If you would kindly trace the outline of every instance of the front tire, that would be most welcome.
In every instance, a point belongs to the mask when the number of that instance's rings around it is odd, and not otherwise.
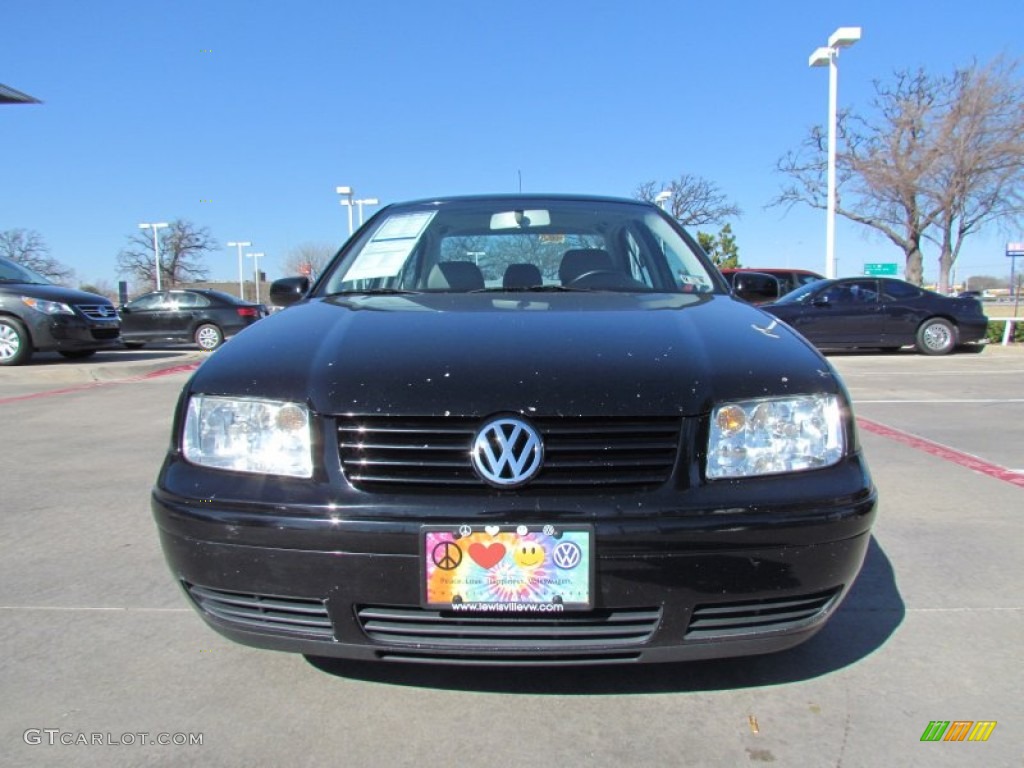
[[[31,338],[22,323],[11,317],[0,317],[0,366],[13,366],[25,364],[30,360],[33,352]]]
[[[223,341],[223,334],[217,326],[210,324],[205,324],[198,327],[195,332],[194,337],[196,344],[204,351],[210,352],[220,346]]]
[[[916,346],[919,352],[928,355],[943,355],[952,352],[957,344],[957,336],[955,327],[948,321],[941,318],[931,318],[922,323],[917,332],[916,339]]]

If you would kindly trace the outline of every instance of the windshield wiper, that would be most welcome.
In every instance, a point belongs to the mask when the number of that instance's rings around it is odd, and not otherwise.
[[[599,289],[566,286],[550,284],[550,285],[521,286],[509,287],[488,287],[470,290],[468,293],[518,293],[537,292],[541,293],[550,292],[593,292]]]
[[[387,295],[414,295],[420,293],[419,291],[393,288],[376,288],[372,289],[363,289],[361,290],[355,289],[333,292],[325,295],[326,297],[345,296],[355,296],[364,295],[368,296]]]

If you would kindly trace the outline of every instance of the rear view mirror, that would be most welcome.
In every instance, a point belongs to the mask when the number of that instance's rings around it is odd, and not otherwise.
[[[532,227],[545,227],[550,225],[550,213],[546,210],[517,210],[497,213],[491,215],[490,230],[517,229],[524,229]]]

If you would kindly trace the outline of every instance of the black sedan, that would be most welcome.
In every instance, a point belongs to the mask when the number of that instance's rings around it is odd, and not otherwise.
[[[0,367],[26,364],[37,351],[56,351],[68,359],[82,359],[92,356],[98,350],[118,348],[120,344],[118,318],[114,305],[106,297],[60,286],[20,264],[0,256]]]
[[[804,286],[761,308],[787,323],[819,348],[870,348],[897,349],[910,344],[927,355],[940,355],[984,340],[988,322],[977,299],[946,297],[894,278],[850,277],[816,282]]]
[[[135,348],[154,342],[193,342],[206,352],[218,348],[224,340],[256,322],[268,313],[263,305],[243,301],[229,294],[209,289],[184,289],[152,292],[139,297],[120,308],[121,335],[126,347]]]
[[[385,207],[357,231],[314,284],[301,277],[278,280],[271,291],[275,303],[292,305],[233,340],[197,370],[180,395],[170,448],[152,493],[152,508],[169,568],[193,607],[213,629],[240,643],[316,656],[458,664],[585,664],[651,662],[762,653],[791,647],[813,635],[835,611],[861,569],[878,500],[857,437],[847,391],[827,360],[801,337],[737,298],[694,240],[654,204],[596,197],[509,196],[434,199]]]

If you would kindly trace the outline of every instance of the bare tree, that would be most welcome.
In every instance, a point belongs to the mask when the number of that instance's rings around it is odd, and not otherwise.
[[[837,214],[877,230],[904,251],[907,279],[919,285],[923,277],[923,240],[939,244],[940,290],[947,289],[950,271],[965,237],[992,222],[1008,223],[1018,219],[1022,211],[1021,186],[1024,178],[1024,94],[1015,74],[1018,65],[998,59],[990,67],[958,69],[951,77],[933,77],[921,70],[896,72],[892,83],[876,82],[871,118],[845,112],[838,121],[838,144],[836,160]],[[815,126],[798,150],[782,157],[776,166],[790,181],[771,205],[805,204],[818,209],[826,208],[826,130]]]
[[[108,280],[99,280],[88,283],[79,284],[79,290],[88,292],[104,296],[108,298],[116,305],[119,301],[118,291]]]
[[[0,255],[24,266],[57,283],[69,285],[75,272],[53,258],[41,234],[36,231],[18,228],[0,232]]]
[[[740,208],[728,200],[714,183],[695,175],[685,173],[669,183],[650,181],[640,184],[634,192],[634,197],[652,203],[663,190],[670,194],[664,209],[684,227],[695,227],[722,223],[726,218],[737,217],[741,214]]]
[[[944,292],[949,286],[949,276],[965,238],[990,223],[1007,223],[1019,221],[1024,209],[1024,86],[1013,78],[1019,63],[999,59],[984,69],[973,68],[957,71],[950,82],[951,106],[939,123],[940,143],[946,150],[940,157],[938,173],[928,194],[940,212],[936,221],[937,235],[926,232],[926,237],[939,246],[939,289]]]
[[[327,264],[333,256],[337,248],[329,243],[315,243],[307,242],[292,248],[287,252],[284,262],[284,271],[286,275],[305,275],[315,279],[320,275]]]
[[[199,227],[188,221],[179,219],[171,222],[168,228],[159,230],[160,271],[162,288],[169,288],[185,283],[205,280],[209,271],[202,260],[207,252],[218,250],[219,246],[206,227]],[[128,246],[119,253],[117,259],[120,273],[130,277],[138,286],[155,287],[155,261],[151,234],[140,232],[128,237]]]

